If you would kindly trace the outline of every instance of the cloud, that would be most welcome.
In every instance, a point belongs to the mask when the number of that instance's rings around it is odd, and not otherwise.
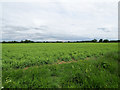
[[[100,1],[96,0],[57,0],[58,1],[65,2],[63,3],[68,2],[72,3],[77,2],[118,2],[120,0],[98,0]],[[37,0],[1,0],[0,2],[44,2],[42,3],[51,2],[55,2],[56,0],[41,0],[43,1]]]
[[[89,1],[91,0],[84,0],[86,1],[80,0],[81,1],[75,0],[74,2],[72,1],[64,0],[66,1],[60,0],[54,0],[49,2],[50,1],[42,3],[42,1],[38,3],[34,2],[35,3],[18,2],[20,3],[14,2],[3,3],[3,15],[2,19],[3,25],[3,40],[21,40],[25,39],[40,40],[83,40],[87,39],[100,38],[117,39],[118,37],[118,32],[117,27],[118,29],[117,23],[118,17],[117,6],[117,2],[116,2],[112,0],[108,1],[109,0],[101,0],[101,2],[96,2],[95,0]]]
[[[105,32],[110,32],[110,30],[106,28],[98,28],[98,30],[101,30]]]

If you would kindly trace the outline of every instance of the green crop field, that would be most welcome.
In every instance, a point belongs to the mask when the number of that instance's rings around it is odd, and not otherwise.
[[[2,84],[3,88],[118,88],[119,75],[118,74],[118,62],[120,62],[118,58],[118,43],[22,43],[14,44],[10,43],[12,44],[2,44]]]

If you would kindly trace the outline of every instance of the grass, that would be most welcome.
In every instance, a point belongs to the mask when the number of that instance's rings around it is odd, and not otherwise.
[[[6,88],[118,88],[118,82],[120,79],[119,75],[118,74],[118,62],[120,62],[119,58],[118,57],[118,52],[109,52],[111,53],[107,53],[102,56],[97,57],[95,58],[91,58],[87,60],[77,60],[77,62],[66,63],[60,64],[52,64],[54,65],[45,64],[41,66],[33,66],[26,69],[22,68],[16,69],[11,68],[10,70],[3,70],[3,87]]]
[[[58,61],[62,61],[66,62],[74,60],[76,61],[83,60],[87,58],[96,57],[98,57],[107,53],[107,52],[111,52],[118,51],[118,44],[116,43],[35,43],[31,44],[2,44],[2,66],[3,70],[17,69],[21,68],[21,69],[23,68],[35,66],[39,66],[47,64],[52,64],[60,62]]]

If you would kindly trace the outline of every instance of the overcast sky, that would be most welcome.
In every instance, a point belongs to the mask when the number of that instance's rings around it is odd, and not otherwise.
[[[117,0],[44,0],[44,2],[41,0],[30,0],[28,3],[28,0],[27,0],[23,2],[14,2],[14,0],[10,1],[12,2],[7,2],[7,0],[5,0],[2,4],[2,19],[2,30],[2,40],[23,40],[28,39],[37,41],[44,40],[90,40],[95,38],[98,39],[102,38],[105,39],[117,39],[118,37],[118,4]]]

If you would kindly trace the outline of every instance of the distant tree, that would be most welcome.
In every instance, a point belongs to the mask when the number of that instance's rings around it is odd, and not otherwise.
[[[26,41],[21,40],[21,43],[33,43],[35,41],[28,40],[24,40]]]
[[[97,42],[97,40],[95,39],[93,40],[91,41],[93,42]]]
[[[1,42],[4,43],[6,43],[6,41]]]
[[[108,42],[119,42],[119,40],[111,40]]]
[[[29,43],[31,41],[29,40],[25,40],[24,43]]]
[[[103,42],[110,42],[108,41],[110,40],[107,39],[103,40]]]
[[[62,43],[62,41],[56,41],[56,43]]]
[[[12,43],[19,43],[16,41],[12,41]]]
[[[23,39],[22,41],[21,39],[20,43],[24,43]]]
[[[100,39],[99,42],[103,42],[103,39]]]

